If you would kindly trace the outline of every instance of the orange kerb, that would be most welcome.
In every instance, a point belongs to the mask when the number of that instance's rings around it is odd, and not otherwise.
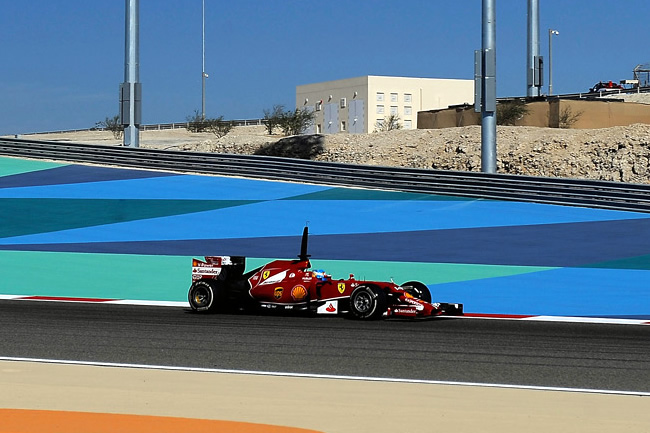
[[[43,410],[0,409],[0,433],[159,433],[217,433],[221,432],[236,433],[320,433],[313,430],[231,421],[189,419],[181,418],[133,415],[75,412],[47,411]]]

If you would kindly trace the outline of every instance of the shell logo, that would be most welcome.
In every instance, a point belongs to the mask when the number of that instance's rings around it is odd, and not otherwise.
[[[278,287],[274,289],[274,297],[277,301],[278,300],[282,297],[283,293],[283,289],[282,287]]]
[[[308,294],[307,290],[304,286],[300,285],[298,285],[292,288],[291,294],[292,298],[297,301],[301,301],[305,299],[306,298]]]

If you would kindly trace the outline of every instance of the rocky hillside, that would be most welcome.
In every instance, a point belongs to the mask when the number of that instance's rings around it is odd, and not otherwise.
[[[432,130],[402,130],[358,135],[342,134],[298,138],[267,135],[263,126],[236,127],[226,136],[218,139],[210,133],[192,134],[183,129],[170,131],[145,131],[141,132],[140,147],[146,147],[208,152],[276,155],[359,164],[467,171],[480,171],[481,131],[478,126]],[[632,126],[585,130],[526,127],[497,127],[497,172],[503,173],[558,177],[597,179],[632,183],[650,183],[650,124],[637,124]],[[99,131],[24,136],[28,138],[104,144],[121,144],[109,132]]]
[[[358,164],[468,171],[481,171],[481,128],[477,126],[431,130],[402,130],[359,135],[340,134],[302,140],[291,138],[273,138],[269,136],[242,134],[241,128],[218,140],[208,139],[200,143],[185,144],[178,147],[187,150],[233,153],[261,154],[307,158],[314,160],[344,162]],[[650,125],[638,124],[629,126],[589,130],[580,130],[528,127],[497,127],[497,172],[502,173],[542,176],[597,179],[635,183],[650,183]]]

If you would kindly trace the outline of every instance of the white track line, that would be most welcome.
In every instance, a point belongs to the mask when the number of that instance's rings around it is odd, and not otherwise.
[[[52,364],[87,366],[119,368],[128,368],[173,371],[230,374],[265,376],[321,379],[340,380],[349,380],[373,382],[402,383],[459,386],[530,390],[542,391],[571,392],[594,394],[623,395],[650,397],[650,392],[609,390],[537,386],[502,384],[429,380],[371,377],[318,374],[278,372],[209,368],[205,368],[136,364],[65,360],[44,359],[38,358],[6,357],[0,356],[0,361],[17,362],[30,362]]]

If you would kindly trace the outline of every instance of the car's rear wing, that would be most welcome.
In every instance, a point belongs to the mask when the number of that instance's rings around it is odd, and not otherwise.
[[[193,281],[204,278],[216,278],[226,269],[231,276],[238,275],[243,275],[245,268],[245,257],[241,256],[205,256],[203,260],[195,258],[192,259],[192,279]]]

